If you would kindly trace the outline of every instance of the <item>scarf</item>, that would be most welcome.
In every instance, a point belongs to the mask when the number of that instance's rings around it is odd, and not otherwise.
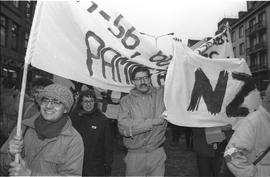
[[[38,136],[41,140],[44,140],[46,138],[50,139],[58,136],[62,130],[66,123],[68,119],[68,116],[64,116],[55,122],[48,121],[42,118],[42,116],[39,116],[35,121],[34,123],[36,132],[37,132]]]

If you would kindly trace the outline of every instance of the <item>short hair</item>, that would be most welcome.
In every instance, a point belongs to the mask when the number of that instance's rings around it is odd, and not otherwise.
[[[81,91],[81,92],[78,98],[78,102],[82,102],[83,97],[90,97],[94,99],[95,102],[96,100],[96,96],[95,91],[91,89],[86,89],[88,90]]]
[[[99,109],[98,108],[97,98],[94,90],[92,89],[86,89],[88,90],[81,91],[81,92],[78,98],[77,104],[75,108],[75,112],[80,111],[78,110],[83,110],[81,103],[82,103],[83,99],[83,97],[90,97],[94,99],[94,106],[93,110]]]
[[[132,71],[131,76],[131,80],[134,81],[135,77],[135,75],[139,72],[146,72],[149,77],[151,76],[150,73],[150,72],[149,68],[145,67],[137,67]]]

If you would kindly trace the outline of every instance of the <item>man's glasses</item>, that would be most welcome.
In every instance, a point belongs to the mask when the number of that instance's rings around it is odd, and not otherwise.
[[[148,81],[149,81],[150,77],[149,79],[149,76],[146,76],[142,77],[138,77],[133,79],[138,82],[139,81],[143,81],[141,80]]]
[[[59,106],[63,103],[59,101],[60,100],[47,98],[42,98],[41,100],[41,104],[45,104],[48,105],[49,103],[54,106]]]

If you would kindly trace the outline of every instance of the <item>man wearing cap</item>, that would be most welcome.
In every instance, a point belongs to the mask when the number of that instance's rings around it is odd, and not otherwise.
[[[72,126],[71,121],[68,115],[73,103],[73,96],[69,89],[63,86],[57,84],[53,84],[44,88],[44,89],[40,94],[40,114],[27,119],[22,122],[22,136],[19,137],[15,136],[16,129],[14,129],[8,140],[2,147],[0,153],[2,170],[8,170],[9,175],[16,176],[68,176],[81,176],[82,170],[84,150],[82,138],[76,130]],[[20,153],[20,163],[12,162],[16,153]]]
[[[235,132],[229,142],[226,148],[224,155],[227,162],[227,165],[232,173],[237,177],[270,176],[270,152],[266,153],[266,151],[270,146],[270,84],[266,90],[266,94],[261,105],[258,110],[248,115],[243,121],[239,127]],[[254,164],[255,160],[258,160],[258,163]],[[260,156],[265,153],[267,154],[265,156]]]

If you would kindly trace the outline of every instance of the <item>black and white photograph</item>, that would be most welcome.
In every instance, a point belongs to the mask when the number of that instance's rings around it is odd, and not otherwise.
[[[270,28],[270,1],[218,0],[184,0],[46,0],[0,0],[1,29],[0,65],[0,176],[109,176],[208,177],[270,177]]]

